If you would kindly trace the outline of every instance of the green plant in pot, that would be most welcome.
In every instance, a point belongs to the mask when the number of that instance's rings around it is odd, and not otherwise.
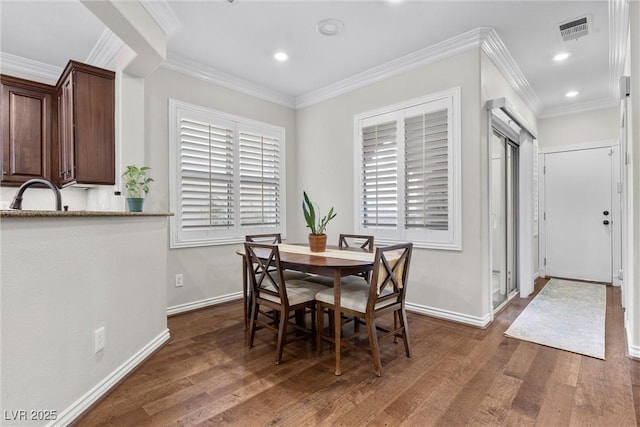
[[[142,212],[143,210],[145,196],[149,191],[149,183],[155,181],[151,178],[146,176],[146,173],[150,168],[146,166],[138,167],[134,165],[130,165],[126,166],[127,170],[122,175],[126,190],[126,197],[128,208],[130,212]]]
[[[313,252],[322,252],[326,250],[326,241],[327,237],[325,231],[327,224],[337,215],[332,207],[326,215],[320,218],[319,209],[315,208],[313,204],[310,200],[306,192],[303,191],[303,200],[302,205],[304,217],[306,222],[306,226],[310,229],[309,240],[310,250]]]

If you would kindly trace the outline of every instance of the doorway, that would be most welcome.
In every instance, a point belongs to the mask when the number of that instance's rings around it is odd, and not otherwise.
[[[518,288],[517,265],[517,253],[518,243],[517,238],[518,198],[518,145],[504,133],[494,127],[491,140],[491,228],[492,238],[491,242],[492,272],[491,288],[492,306],[494,310],[501,306],[517,293]]]
[[[611,283],[613,276],[614,252],[613,248],[614,226],[618,225],[619,211],[613,202],[613,181],[614,148],[610,145],[604,146],[585,146],[569,150],[557,150],[545,153],[543,162],[544,192],[544,228],[545,234],[543,263],[546,275],[550,276],[598,282]]]

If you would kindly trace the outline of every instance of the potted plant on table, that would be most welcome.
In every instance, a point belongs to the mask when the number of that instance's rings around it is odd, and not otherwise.
[[[155,181],[151,178],[146,176],[146,173],[150,168],[146,166],[138,167],[134,165],[130,165],[126,166],[127,170],[122,175],[124,181],[127,195],[126,197],[128,208],[130,212],[143,212],[144,198],[149,191],[149,183]]]
[[[326,241],[327,237],[325,233],[324,234],[328,222],[336,216],[332,207],[326,215],[320,218],[319,214],[316,217],[316,209],[315,209],[306,192],[303,191],[303,199],[302,206],[306,225],[311,231],[308,238],[311,252],[322,252],[326,250]],[[317,211],[319,213],[319,207]]]

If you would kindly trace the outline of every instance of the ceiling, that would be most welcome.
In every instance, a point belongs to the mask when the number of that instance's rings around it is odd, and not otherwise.
[[[618,53],[624,32],[611,4],[621,4],[625,0],[575,1],[524,1],[520,0],[476,1],[326,1],[225,0],[201,1],[145,0],[146,8],[155,10],[156,20],[159,9],[172,24],[160,23],[168,34],[168,63],[195,66],[296,100],[346,81],[405,59],[459,35],[480,28],[493,28],[520,76],[518,84],[541,116],[614,105],[617,98],[616,83],[623,61]],[[62,68],[69,59],[88,62],[95,48],[110,31],[77,0],[22,1],[0,0],[0,49],[4,61],[20,58]],[[591,27],[589,35],[567,42],[563,41],[558,31],[558,24],[588,15]],[[344,23],[343,31],[334,36],[323,36],[316,31],[316,23],[327,18],[338,19]],[[279,50],[285,50],[291,58],[283,64],[274,60],[272,55]],[[572,54],[565,62],[555,62],[551,58],[563,50]],[[580,93],[573,98],[564,97],[570,89]]]

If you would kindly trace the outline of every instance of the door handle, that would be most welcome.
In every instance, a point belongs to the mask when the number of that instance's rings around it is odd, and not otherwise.
[[[604,220],[603,223],[604,225],[608,225],[611,223],[607,220]]]

